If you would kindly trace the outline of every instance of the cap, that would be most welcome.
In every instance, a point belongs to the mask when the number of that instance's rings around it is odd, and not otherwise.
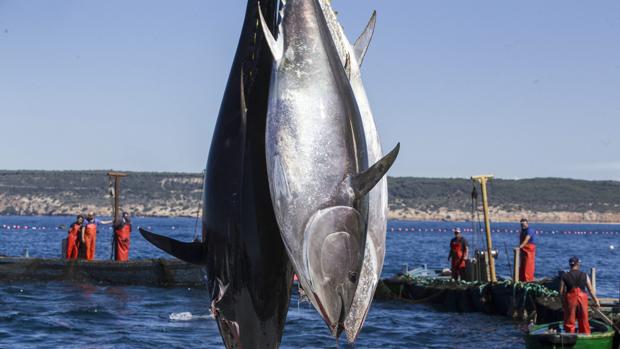
[[[574,256],[569,259],[569,264],[571,267],[577,264],[580,264],[581,261],[580,260],[577,256]]]
[[[461,233],[461,229],[457,227],[458,228],[454,228],[453,231],[455,233]]]

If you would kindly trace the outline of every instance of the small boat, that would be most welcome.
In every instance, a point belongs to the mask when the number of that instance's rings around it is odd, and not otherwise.
[[[531,349],[559,349],[563,348],[580,349],[612,349],[613,342],[615,333],[613,328],[597,320],[590,320],[591,335],[564,333],[563,322],[556,322],[538,325],[533,326],[525,336],[526,348]]]

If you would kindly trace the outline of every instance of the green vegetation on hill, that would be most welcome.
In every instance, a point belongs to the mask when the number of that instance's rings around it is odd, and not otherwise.
[[[0,171],[0,214],[72,214],[89,209],[103,212],[111,207],[108,179],[104,171]],[[620,213],[620,181],[590,181],[554,178],[536,178],[519,180],[493,179],[489,185],[490,205],[506,211],[519,211],[554,212],[559,211],[582,212],[590,211]],[[175,215],[194,216],[199,206],[202,190],[202,175],[195,173],[171,173],[129,172],[129,176],[121,180],[123,206],[140,215]],[[440,208],[465,211],[471,210],[472,181],[468,179],[456,179],[389,177],[390,208],[395,209],[407,207],[423,211],[435,211]]]
[[[542,212],[564,211],[583,212],[590,210],[598,212],[620,212],[620,182],[614,181],[591,181],[555,178],[536,178],[516,180],[494,179],[488,183],[490,205],[507,211],[518,210],[526,210]],[[450,179],[398,177],[389,179],[390,206],[394,208],[405,206],[425,210],[431,210],[441,207],[466,211],[471,210],[471,194],[473,187],[472,181],[468,179]]]
[[[110,183],[105,171],[0,171],[0,214],[64,214],[78,212],[83,212],[86,208],[99,211],[111,208]],[[181,173],[128,172],[129,176],[121,178],[121,199],[124,207],[129,207],[138,214],[149,215],[194,215],[198,208],[202,191],[202,174]]]

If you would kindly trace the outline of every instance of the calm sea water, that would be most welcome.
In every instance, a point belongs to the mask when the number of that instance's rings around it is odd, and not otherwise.
[[[155,347],[178,348],[222,348],[215,321],[208,316],[209,296],[204,289],[131,287],[108,287],[54,282],[50,283],[13,283],[0,285],[0,348],[43,348],[56,347],[79,348],[148,348]],[[412,305],[389,301],[375,301],[355,348],[523,348],[523,326],[505,318],[474,314],[444,313],[424,305]],[[585,268],[597,267],[599,294],[617,298],[620,285],[620,274],[617,270],[620,260],[620,225],[545,225],[531,224],[538,232],[537,277],[556,274],[558,270],[565,268],[568,258],[575,254],[581,257]],[[455,224],[442,222],[412,222],[394,221],[389,224],[384,278],[401,270],[405,263],[411,268],[424,264],[431,266],[447,266],[447,245],[452,235],[449,231]],[[0,255],[22,255],[27,249],[30,256],[57,257],[61,240],[67,232],[56,228],[61,224],[71,224],[72,217],[0,217]],[[282,348],[336,348],[337,344],[314,309],[306,303],[298,304],[296,294],[291,301]],[[146,227],[185,240],[193,239],[195,220],[180,218],[136,218],[133,225]],[[510,270],[505,252],[516,245],[518,224],[494,224],[494,244],[501,251],[497,265],[499,275],[508,275]],[[136,232],[133,236],[131,258],[164,257],[163,253],[151,246]],[[111,231],[103,229],[98,236],[97,259],[109,258]],[[482,246],[482,235],[466,232],[470,245]],[[459,223],[460,228],[471,228],[471,224]]]

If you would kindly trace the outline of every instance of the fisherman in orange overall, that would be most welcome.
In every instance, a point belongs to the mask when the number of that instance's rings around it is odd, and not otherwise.
[[[521,226],[520,239],[520,244],[518,248],[520,249],[520,260],[519,281],[528,282],[534,281],[536,247],[534,237],[534,232],[529,228],[529,224],[527,218],[522,218],[520,222]]]
[[[130,243],[131,225],[130,217],[127,212],[123,212],[121,220],[114,226],[114,237],[115,261],[127,261],[129,256]]]
[[[87,215],[86,222],[82,226],[80,238],[82,245],[82,249],[81,257],[87,260],[93,260],[95,256],[96,246],[97,229],[99,224],[109,224],[113,221],[102,221],[96,218],[93,212],[89,212]]]
[[[79,243],[79,237],[84,219],[82,215],[78,215],[75,222],[71,224],[69,229],[67,238],[66,255],[66,259],[73,260],[78,259]]]
[[[453,229],[455,237],[450,241],[450,250],[448,260],[451,260],[451,266],[452,278],[455,280],[459,280],[463,278],[466,266],[466,261],[468,257],[468,245],[466,239],[462,237],[460,228]]]
[[[560,283],[560,294],[562,299],[564,314],[564,328],[566,333],[575,333],[575,325],[576,319],[579,323],[579,328],[578,332],[584,334],[591,334],[588,316],[588,296],[585,289],[589,292],[597,307],[600,307],[600,303],[594,292],[590,281],[586,273],[580,271],[580,261],[578,257],[574,256],[569,259],[570,271],[563,274]]]

